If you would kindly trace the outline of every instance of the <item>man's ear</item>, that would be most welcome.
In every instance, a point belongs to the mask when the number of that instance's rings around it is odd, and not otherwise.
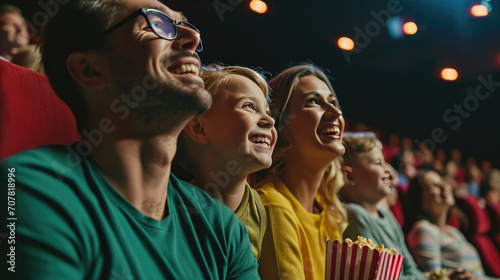
[[[352,172],[352,167],[348,166],[344,166],[343,168],[342,166],[342,171],[345,183],[351,186],[353,186],[355,185],[355,181]]]
[[[108,72],[108,65],[106,61],[101,54],[94,52],[87,52],[85,53],[73,53],[69,55],[66,62],[67,64],[67,68],[70,74],[75,80],[79,84],[84,88],[99,89],[103,88],[107,84],[109,80]]]
[[[189,122],[184,129],[184,131],[189,137],[189,138],[198,143],[203,144],[208,144],[209,141],[204,129],[200,122],[199,118],[197,116],[196,118]]]

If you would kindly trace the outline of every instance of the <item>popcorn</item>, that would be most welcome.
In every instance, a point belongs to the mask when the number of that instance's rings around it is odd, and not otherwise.
[[[358,244],[360,247],[367,246],[371,249],[375,249],[379,251],[380,252],[384,251],[385,252],[396,255],[398,252],[397,250],[393,248],[389,249],[384,247],[384,244],[376,245],[375,245],[371,239],[367,239],[361,236],[358,236],[358,240],[355,242],[348,238],[345,239],[345,241],[350,247],[354,244]]]
[[[436,280],[450,280],[450,278],[448,276],[449,272],[446,269],[438,268],[430,272],[426,272],[424,275],[425,278]]]
[[[402,268],[403,260],[403,256],[396,253],[398,250],[385,248],[383,244],[377,245],[370,239],[358,236],[358,240],[354,242],[348,238],[343,242],[327,240],[326,268],[325,279],[330,280],[351,279],[355,280],[359,279],[364,280],[387,280],[398,279]]]

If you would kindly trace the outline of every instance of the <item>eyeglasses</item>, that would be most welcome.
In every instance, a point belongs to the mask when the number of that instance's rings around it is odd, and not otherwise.
[[[199,43],[196,48],[196,52],[201,52],[203,48],[200,32],[195,26],[188,22],[180,22],[172,19],[164,13],[158,10],[154,9],[139,9],[139,10],[130,15],[107,30],[100,34],[100,38],[105,36],[111,33],[116,30],[130,20],[135,17],[139,15],[143,15],[146,19],[149,25],[154,32],[160,37],[167,40],[173,40],[177,38],[178,34],[178,26],[186,27],[196,31],[199,38]]]

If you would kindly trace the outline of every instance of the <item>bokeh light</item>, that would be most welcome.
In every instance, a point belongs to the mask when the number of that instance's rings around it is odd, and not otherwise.
[[[452,81],[456,80],[458,78],[458,74],[457,70],[456,70],[452,68],[443,68],[441,71],[441,77],[443,80]]]
[[[413,22],[406,22],[403,26],[403,30],[406,34],[411,35],[415,34],[418,30],[418,29],[417,25]]]
[[[260,0],[252,0],[250,3],[250,8],[254,11],[261,14],[265,13],[267,10],[267,4],[264,2]]]
[[[351,51],[354,47],[355,46],[353,40],[347,37],[342,37],[338,39],[337,44],[339,48],[347,51]]]
[[[475,17],[484,17],[488,15],[488,9],[486,6],[482,5],[475,5],[471,7],[471,14]]]

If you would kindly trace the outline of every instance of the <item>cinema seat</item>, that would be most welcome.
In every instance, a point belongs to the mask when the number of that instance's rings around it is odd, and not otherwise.
[[[490,219],[491,227],[490,232],[490,236],[495,244],[497,248],[498,251],[500,251],[500,204],[495,204],[489,203],[486,205],[486,209],[489,215]]]
[[[487,275],[495,277],[500,277],[500,254],[489,235],[491,225],[487,211],[486,211],[484,203],[477,197],[468,196],[466,197],[456,197],[456,205],[467,214],[470,224],[469,229],[463,233],[469,241],[475,246],[478,251],[482,261],[483,266]]]
[[[25,150],[47,145],[56,144],[68,145],[79,140],[74,117],[71,111],[55,94],[49,84],[47,78],[43,75],[0,59],[0,160],[19,152]]]

